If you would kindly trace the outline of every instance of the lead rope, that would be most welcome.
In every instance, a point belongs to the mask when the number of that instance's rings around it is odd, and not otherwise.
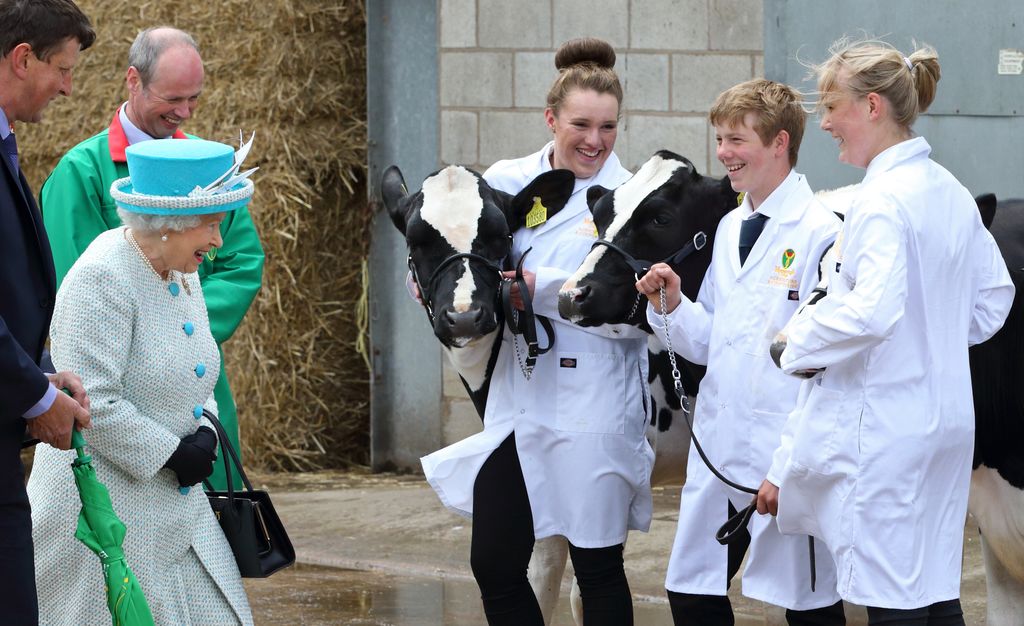
[[[519,344],[518,337],[514,332],[512,335],[512,342],[517,362],[522,373],[526,381],[530,381],[534,367],[534,364],[528,362],[524,362]],[[514,309],[512,315],[513,319],[512,321],[517,327],[519,323],[519,317],[518,310]],[[511,282],[511,279],[505,279],[508,280]]]
[[[671,337],[668,331],[669,326],[666,290],[663,284],[659,289],[660,303],[660,311],[665,338],[665,346],[668,353],[675,392],[680,399],[691,440],[703,462],[714,475],[725,484],[735,489],[755,496],[754,501],[746,507],[728,519],[724,525],[716,532],[716,540],[723,545],[727,545],[739,537],[739,533],[745,529],[756,509],[756,496],[759,490],[736,483],[725,476],[710,462],[695,433],[688,399],[685,394],[671,341]],[[814,544],[814,538],[808,535],[811,591],[815,592],[816,580],[816,570]]]
[[[516,266],[515,277],[504,279],[499,291],[502,306],[505,312],[506,324],[511,332],[513,345],[517,362],[524,377],[528,382],[531,378],[538,357],[550,351],[555,341],[554,327],[545,316],[535,315],[532,304],[532,299],[523,272],[523,267],[526,256],[533,248],[529,248],[524,252]],[[513,306],[511,291],[513,285],[518,286],[523,307],[522,313]],[[539,323],[547,335],[548,343],[546,347],[540,346],[535,323]],[[524,357],[519,345],[518,335],[522,335],[526,346],[526,353]]]

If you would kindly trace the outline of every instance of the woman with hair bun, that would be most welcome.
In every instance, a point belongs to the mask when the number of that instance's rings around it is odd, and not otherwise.
[[[838,591],[845,600],[868,606],[869,624],[906,625],[964,624],[959,598],[963,532],[972,464],[974,423],[968,346],[989,339],[1003,324],[1015,292],[997,245],[983,225],[971,194],[946,170],[929,158],[930,145],[911,131],[914,120],[932,103],[941,71],[935,51],[925,46],[907,57],[886,43],[840,41],[833,45],[830,58],[817,68],[821,128],[837,139],[840,161],[866,169],[834,248],[837,261],[825,268],[830,293],[806,313],[790,322],[780,363],[785,372],[821,371],[803,387],[801,404],[793,413],[775,462],[784,461],[778,497],[778,525],[783,532],[810,534],[823,539],[833,554],[839,575]],[[769,482],[760,496],[773,503],[775,495]]]
[[[556,310],[559,288],[580,265],[597,237],[587,203],[587,191],[593,184],[613,189],[631,177],[614,153],[623,88],[614,70],[615,51],[600,39],[576,39],[563,44],[554,57],[559,74],[549,92],[544,116],[554,139],[530,156],[496,162],[483,176],[493,188],[515,195],[543,171],[569,169],[577,177],[571,200],[557,214],[547,215],[543,207],[535,207],[527,226],[514,233],[512,256],[516,263],[530,249],[523,265],[535,312],[552,320],[555,330],[554,348],[540,357],[528,381],[517,359],[516,338],[506,329],[490,385],[482,432],[423,459],[429,481],[447,503],[452,493],[473,493],[471,563],[489,625],[543,626],[542,613],[526,574],[536,538],[566,536],[582,598],[584,622],[589,626],[633,624],[631,597],[623,566],[623,544],[630,529],[648,530],[652,513],[649,478],[654,456],[645,436],[647,397],[646,335],[631,326],[581,328],[561,319]]]

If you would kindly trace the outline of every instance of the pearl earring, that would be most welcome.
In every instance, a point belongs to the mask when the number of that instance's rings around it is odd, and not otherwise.
[[[161,237],[161,241],[165,242],[168,241],[168,236],[167,234],[163,234]]]

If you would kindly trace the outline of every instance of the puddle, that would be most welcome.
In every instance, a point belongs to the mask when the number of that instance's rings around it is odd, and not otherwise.
[[[298,624],[309,626],[341,625],[354,626],[478,626],[486,623],[481,609],[478,588],[474,582],[457,579],[438,579],[398,576],[373,572],[304,566],[300,565],[277,573],[269,579],[246,579],[245,584],[257,625]],[[671,626],[672,622],[667,603],[639,602],[634,607],[635,623],[639,626]],[[567,600],[563,599],[559,605],[553,626],[569,626],[573,624]]]

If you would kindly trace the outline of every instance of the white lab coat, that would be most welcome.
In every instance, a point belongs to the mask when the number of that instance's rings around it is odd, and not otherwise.
[[[557,295],[563,283],[581,264],[597,235],[586,201],[586,189],[595,184],[614,189],[630,177],[613,152],[594,178],[578,181],[569,203],[557,215],[535,228],[522,228],[514,234],[513,256],[516,260],[532,247],[523,267],[537,274],[533,306],[536,313],[552,320],[555,330],[555,348],[539,358],[529,382],[520,370],[512,343],[517,340],[525,357],[525,344],[505,329],[500,353],[491,380],[483,431],[421,459],[427,479],[445,504],[460,514],[471,515],[473,487],[478,471],[494,449],[513,432],[531,505],[536,539],[561,534],[579,548],[606,547],[624,542],[628,529],[648,530],[652,509],[649,478],[655,456],[645,437],[648,407],[646,334],[628,325],[584,329],[561,319],[557,311]],[[524,158],[497,162],[483,176],[493,188],[515,194],[538,175],[551,169],[548,157],[553,146],[551,142],[540,151]],[[543,344],[546,336],[538,324],[538,336]]]
[[[897,609],[915,608],[959,597],[962,555],[962,541],[972,461],[974,424],[968,346],[986,340],[1002,326],[1015,293],[1000,251],[982,223],[971,195],[949,172],[929,159],[930,147],[923,138],[913,138],[883,151],[870,162],[859,193],[848,212],[836,246],[839,260],[831,269],[829,295],[788,327],[788,346],[781,358],[783,369],[828,368],[801,389],[801,406],[792,413],[771,470],[780,487],[778,523],[783,532],[811,534],[826,541],[839,569],[839,594],[853,603]]]
[[[768,350],[771,341],[818,282],[818,261],[839,230],[840,220],[814,198],[804,176],[792,171],[757,210],[770,218],[741,268],[738,249],[741,222],[753,213],[749,198],[719,222],[711,262],[695,303],[685,299],[669,316],[668,331],[674,351],[693,362],[709,366],[698,393],[695,411],[695,432],[710,460],[730,479],[756,489],[766,476],[787,417],[797,401],[800,380],[782,373],[772,362]],[[726,520],[729,500],[738,511],[750,503],[752,496],[727,487],[712,475],[691,445],[680,508],[680,516],[666,580],[666,588],[679,593],[726,595],[728,550],[715,540],[715,532]],[[800,611],[836,603],[834,566],[821,545],[817,553],[817,592],[811,593],[807,537],[781,536],[771,516],[754,516],[750,526],[752,544],[742,584],[744,595]],[[659,310],[648,305],[647,319],[664,344],[667,332]]]

